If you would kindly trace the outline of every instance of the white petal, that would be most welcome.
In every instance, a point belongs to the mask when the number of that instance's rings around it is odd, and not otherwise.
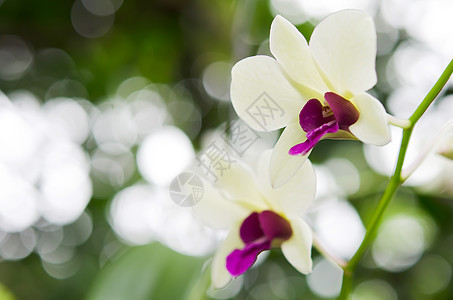
[[[203,195],[199,202],[193,207],[195,214],[208,226],[215,229],[225,229],[231,226],[231,224],[235,223],[244,218],[249,214],[248,210],[231,200],[225,197],[207,181],[203,181],[204,187]]]
[[[254,173],[250,169],[249,167],[238,160],[231,164],[231,167],[220,176],[216,186],[222,189],[233,199],[237,201],[247,202],[247,207],[254,207],[258,210],[265,208],[265,203],[262,198],[259,188],[257,184],[257,179]]]
[[[380,146],[384,145],[391,141],[390,129],[388,123],[386,111],[381,102],[372,96],[366,93],[360,93],[350,100],[355,104],[355,105],[359,111],[360,115],[357,122],[350,126],[350,131],[360,140],[365,143]]]
[[[277,188],[288,182],[288,181],[304,163],[311,151],[303,156],[298,155],[294,157],[287,152],[295,145],[304,142],[306,139],[305,134],[302,130],[298,122],[293,122],[286,127],[276,144],[272,153],[270,165],[270,180],[272,188]]]
[[[240,238],[239,231],[240,224],[237,224],[231,228],[226,238],[219,247],[213,259],[211,267],[211,278],[212,284],[215,289],[220,289],[226,286],[232,279],[231,275],[226,268],[226,258],[233,250],[238,249],[243,247],[243,243]]]
[[[304,164],[300,167],[292,178],[280,188],[273,189],[271,194],[269,196],[268,200],[279,205],[284,213],[290,216],[301,216],[313,203],[316,191],[316,178],[314,170],[310,161],[307,159]]]
[[[354,93],[362,92],[368,90],[376,84],[377,78],[375,68],[375,61],[377,48],[376,41],[376,32],[373,20],[369,15],[357,10],[344,10],[330,15],[320,22],[314,30],[310,40],[310,46],[314,58],[332,86],[334,92],[342,94],[348,91]]]
[[[284,185],[278,188],[272,188],[269,179],[269,169],[272,150],[264,152],[259,163],[259,175],[264,191],[264,195],[272,207],[273,210],[282,212],[288,216],[300,216],[312,205],[316,191],[316,178],[314,170],[310,161],[308,160],[298,169],[293,177]]]
[[[298,29],[287,20],[281,16],[276,16],[271,26],[270,37],[270,49],[273,55],[292,79],[297,82],[317,92],[319,94],[307,94],[308,99],[322,96],[328,89],[317,69],[310,50],[304,37],[298,30]]]
[[[253,56],[240,61],[232,68],[231,97],[232,103],[239,117],[255,130],[264,131],[271,131],[285,126],[298,115],[305,102],[301,94],[292,86],[283,73],[280,66],[276,60],[267,56]]]
[[[269,189],[272,189],[272,187],[270,179],[270,163],[273,150],[274,149],[268,149],[262,153],[258,161],[257,174],[259,188],[261,189],[263,195],[266,196],[268,192]]]
[[[307,223],[301,219],[290,219],[291,226],[293,233],[290,239],[282,243],[281,248],[283,253],[285,257],[292,266],[300,272],[304,274],[310,273],[312,270],[312,266],[311,251],[313,240],[313,233],[311,229]]]

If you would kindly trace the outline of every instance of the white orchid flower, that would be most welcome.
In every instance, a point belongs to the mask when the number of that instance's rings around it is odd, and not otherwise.
[[[228,284],[232,278],[241,275],[253,265],[259,253],[279,246],[287,260],[300,272],[305,274],[312,271],[311,249],[313,240],[313,233],[309,226],[301,217],[311,205],[315,196],[316,184],[315,174],[311,164],[308,160],[284,186],[276,189],[271,187],[269,179],[269,166],[271,154],[271,150],[264,152],[260,160],[257,172],[257,176],[246,166],[237,161],[231,167],[218,181],[216,187],[206,184],[202,200],[194,206],[194,211],[208,226],[218,229],[228,229],[228,234],[220,246],[213,259],[211,277],[214,288],[222,288]]]
[[[231,95],[232,103],[239,117],[255,130],[268,131],[286,127],[275,147],[271,161],[271,181],[274,187],[285,183],[304,162],[314,146],[322,139],[328,138],[341,139],[357,139],[365,143],[376,145],[386,145],[390,140],[390,134],[386,112],[381,102],[366,92],[376,84],[377,78],[375,69],[376,45],[376,32],[373,19],[365,13],[355,10],[344,10],[330,15],[320,22],[314,30],[308,45],[302,34],[289,21],[278,15],[272,23],[270,33],[270,50],[275,58],[261,55],[250,57],[239,61],[232,69]]]

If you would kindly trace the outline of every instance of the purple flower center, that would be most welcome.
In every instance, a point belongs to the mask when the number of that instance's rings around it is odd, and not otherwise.
[[[357,122],[360,113],[350,101],[332,92],[328,92],[323,95],[329,106],[325,106],[317,99],[312,99],[307,102],[302,109],[299,115],[299,122],[302,129],[307,133],[306,136],[307,140],[305,142],[295,145],[289,150],[289,154],[292,155],[306,154],[320,141],[322,137],[328,133],[334,133],[340,130],[349,131],[349,126]]]
[[[254,212],[247,217],[243,222],[240,228],[240,236],[245,245],[243,249],[236,249],[226,257],[226,267],[232,276],[239,276],[249,269],[254,263],[259,253],[263,251],[271,249],[272,246],[279,246],[281,242],[290,238],[292,234],[292,230],[290,224],[286,219],[274,212],[269,210],[266,210],[259,213],[258,212]]]

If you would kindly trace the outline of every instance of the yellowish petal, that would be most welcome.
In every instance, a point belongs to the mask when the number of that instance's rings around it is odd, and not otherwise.
[[[303,96],[292,86],[283,73],[279,63],[273,58],[266,56],[253,56],[240,61],[232,68],[231,99],[234,109],[241,119],[254,129],[260,131],[270,131],[281,128],[285,126],[296,117],[305,102]]]
[[[360,114],[358,121],[349,127],[350,131],[360,140],[365,143],[379,146],[383,146],[391,141],[390,129],[388,124],[387,115],[385,109],[380,101],[367,93],[360,93],[350,100],[355,104]]]
[[[304,156],[296,155],[298,156],[293,156],[288,153],[289,149],[295,145],[304,142],[306,139],[305,134],[302,130],[298,122],[293,122],[286,127],[276,144],[272,153],[270,165],[270,179],[272,187],[276,188],[280,187],[289,181],[296,173],[299,168],[303,165],[311,151]]]
[[[269,169],[272,152],[272,149],[262,154],[259,165],[259,173],[260,181],[263,191],[264,196],[268,201],[274,210],[283,212],[287,216],[293,216],[298,217],[302,216],[307,209],[312,205],[315,197],[316,189],[316,176],[314,170],[310,161],[308,160],[304,163],[288,181],[287,183],[278,188],[272,188],[270,184],[269,175]]]
[[[232,279],[231,275],[226,268],[226,258],[233,250],[238,249],[243,247],[243,243],[240,237],[239,233],[239,229],[240,225],[238,224],[231,228],[226,238],[219,247],[213,259],[211,267],[211,278],[212,284],[215,289],[220,289],[225,287]]]
[[[330,84],[333,92],[343,95],[348,92],[357,93],[365,91],[373,87],[377,83],[377,78],[375,68],[375,63],[377,47],[376,39],[377,39],[375,26],[372,18],[363,12],[356,10],[344,10],[328,16],[318,24],[314,30],[309,43],[313,56]]]
[[[281,248],[283,253],[285,257],[292,266],[300,272],[304,274],[309,274],[312,270],[312,265],[311,252],[313,241],[313,233],[311,229],[307,223],[301,219],[290,219],[291,226],[293,231],[291,238],[286,241],[282,243]]]
[[[312,91],[304,89],[308,100],[309,98],[322,96],[328,89],[319,73],[307,43],[303,35],[298,30],[298,29],[287,20],[281,16],[276,16],[271,26],[270,39],[270,49],[273,55],[292,79]],[[318,94],[313,94],[314,90]]]
[[[218,189],[214,187],[207,181],[203,181],[203,195],[197,204],[193,208],[196,215],[208,226],[215,229],[224,229],[228,228],[233,224],[246,217],[249,211],[231,199],[226,198]]]

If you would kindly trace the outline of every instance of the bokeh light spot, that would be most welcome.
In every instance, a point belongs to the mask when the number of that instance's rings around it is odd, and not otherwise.
[[[305,13],[304,8],[303,1],[299,0],[271,0],[270,2],[272,13],[275,15],[281,15],[287,19],[292,23],[296,25],[306,22],[308,19],[308,15]]]
[[[36,236],[34,231],[31,227],[19,233],[10,233],[3,241],[0,246],[0,255],[3,259],[10,260],[19,260],[24,258],[28,256],[33,250],[36,244]]]
[[[0,79],[7,80],[15,80],[19,79],[24,76],[29,69],[33,61],[33,54],[31,50],[23,40],[18,37],[9,35],[5,35],[0,37]]]
[[[441,291],[445,289],[450,283],[452,270],[451,265],[447,260],[440,256],[432,254],[427,256],[423,257],[413,270],[413,285],[416,290],[422,293],[427,295],[431,295]]]
[[[354,207],[345,201],[328,201],[316,210],[315,215],[315,220],[313,225],[318,237],[320,243],[324,247],[331,253],[337,256],[350,259],[359,247],[365,233],[365,229],[360,217]]]
[[[149,135],[139,147],[137,154],[137,162],[138,168],[143,177],[150,182],[162,185],[169,185],[172,179],[184,170],[191,162],[196,157],[190,140],[181,130],[175,127],[167,126]]]
[[[402,213],[393,216],[384,221],[379,230],[378,235],[372,247],[372,257],[379,267],[389,271],[396,272],[403,271],[418,262],[424,251],[430,244],[433,238],[435,228],[432,220],[427,217],[423,218],[416,214]]]
[[[114,15],[99,16],[94,14],[87,10],[85,6],[79,1],[81,0],[76,0],[73,5],[71,12],[71,18],[72,24],[77,33],[86,38],[96,38],[100,37],[104,35],[110,30],[113,25],[114,21]]]
[[[123,0],[82,0],[82,2],[85,8],[90,12],[95,15],[102,16],[106,16],[114,14],[121,6],[123,2]]]
[[[355,288],[351,296],[351,300],[398,300],[397,295],[395,291],[387,282],[380,280],[370,280],[361,283]]]
[[[151,222],[155,222],[158,217],[163,213],[156,200],[153,196],[153,191],[150,186],[142,185],[134,185],[123,190],[116,194],[112,202],[110,209],[111,223],[117,234],[127,242],[140,245],[148,243],[153,240],[154,234]]]
[[[69,138],[76,143],[81,144],[86,140],[90,132],[89,123],[89,118],[87,113],[79,103],[69,98],[58,98],[47,101],[43,107],[44,111],[48,120],[54,124],[53,128],[58,127],[62,132],[55,132],[54,136],[60,135],[64,138]]]
[[[203,85],[207,93],[212,97],[216,99],[225,101],[229,100],[229,96],[230,92],[229,90],[231,78],[231,71],[232,65],[226,62],[219,61],[211,64],[206,67],[203,73],[202,78]]]
[[[332,298],[338,296],[340,292],[342,281],[343,272],[341,268],[335,265],[331,262],[323,258],[320,258],[315,260],[312,273],[308,274],[306,278],[308,286],[313,293],[321,297],[326,298]]]

